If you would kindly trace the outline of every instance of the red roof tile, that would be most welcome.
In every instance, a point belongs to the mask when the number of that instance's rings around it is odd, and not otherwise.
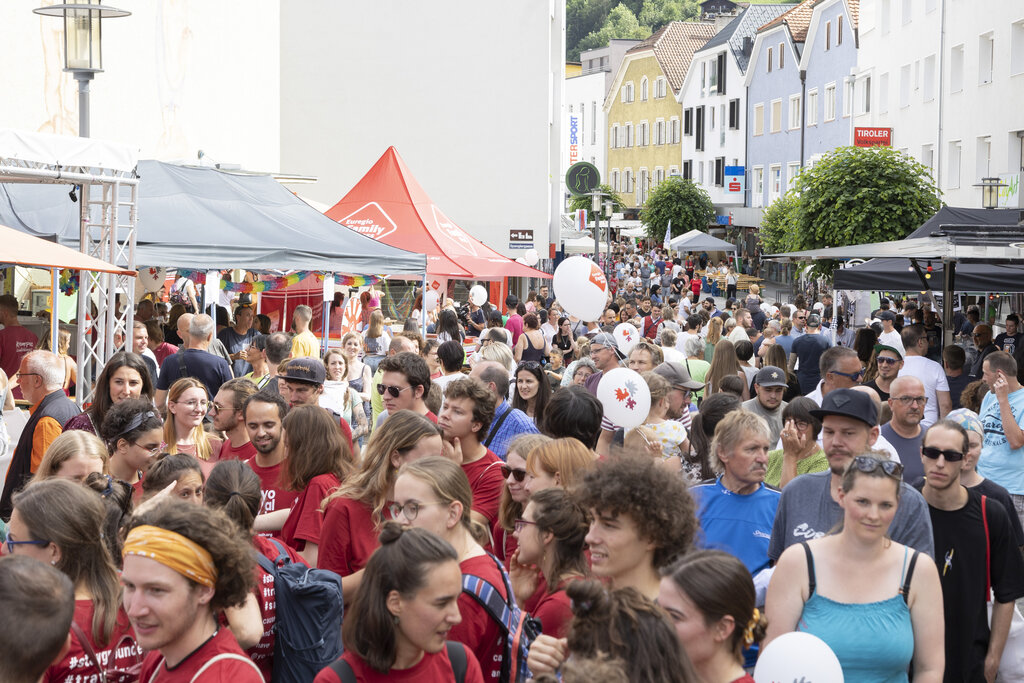
[[[770,22],[761,27],[757,32],[762,32],[783,24],[788,26],[794,42],[802,43],[806,38],[814,5],[821,0],[804,0],[792,9]]]
[[[715,35],[716,27],[713,23],[673,21],[660,29],[645,40],[627,51],[627,54],[634,54],[645,51],[652,51],[665,74],[674,93],[678,93],[688,70],[693,54]]]

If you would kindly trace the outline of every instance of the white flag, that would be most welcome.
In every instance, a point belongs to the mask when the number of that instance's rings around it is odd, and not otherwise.
[[[669,220],[664,239],[664,249],[670,249],[671,231],[671,220]]]

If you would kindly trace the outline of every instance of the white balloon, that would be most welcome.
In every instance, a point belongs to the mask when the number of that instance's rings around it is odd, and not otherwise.
[[[790,632],[778,637],[762,650],[757,662],[753,676],[756,683],[770,683],[778,681],[827,681],[831,683],[843,683],[844,679],[840,662],[834,653],[823,640],[809,633],[803,632]]]
[[[486,288],[480,285],[473,286],[468,294],[470,299],[476,306],[481,306],[487,302],[488,298],[488,293]]]
[[[166,274],[166,268],[160,267],[139,267],[138,271],[137,280],[141,285],[145,292],[157,292],[165,282]]]
[[[439,294],[433,290],[428,290],[423,298],[423,304],[426,312],[431,312],[436,308],[439,302]]]
[[[515,259],[515,262],[524,265],[529,265],[525,259],[524,257],[520,256]]]
[[[599,320],[604,311],[607,298],[608,286],[603,271],[589,259],[579,256],[564,259],[555,270],[553,278],[553,286],[556,296],[564,311],[586,322]]]
[[[643,378],[635,371],[625,368],[616,368],[603,374],[597,389],[597,397],[604,409],[604,416],[614,424],[626,430],[639,426],[645,422],[650,411],[651,401],[649,387]]]
[[[530,267],[535,266],[539,261],[539,255],[536,249],[530,249],[523,253],[523,258]]]
[[[620,323],[613,329],[613,335],[616,341],[617,346],[622,353],[628,355],[633,348],[640,341],[641,336],[637,328],[632,323]]]

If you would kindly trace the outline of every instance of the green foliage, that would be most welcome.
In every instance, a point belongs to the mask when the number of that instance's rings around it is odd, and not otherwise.
[[[639,22],[643,25],[651,27],[653,31],[673,21],[693,21],[699,18],[699,7],[694,0],[646,0],[638,16]]]
[[[651,31],[646,27],[641,26],[634,13],[624,4],[620,4],[610,11],[606,20],[600,29],[589,34],[579,42],[575,50],[575,61],[579,59],[580,52],[606,46],[612,38],[626,39],[644,39],[650,35]]]
[[[567,0],[566,9],[566,27],[567,61],[579,61],[579,53],[578,44],[588,35],[601,29],[604,24],[613,5],[613,0]]]
[[[647,229],[648,237],[659,242],[664,238],[666,229],[671,220],[671,235],[675,236],[695,229],[704,231],[714,219],[715,211],[709,195],[702,187],[691,180],[673,176],[659,184],[650,194],[640,216]]]
[[[762,246],[763,253],[768,254],[785,252],[795,250],[795,238],[796,234],[795,223],[795,212],[799,199],[792,190],[777,199],[765,210],[759,231],[759,235]]]
[[[570,211],[576,211],[582,209],[588,210],[588,212],[592,210],[592,200],[590,195],[584,195],[578,196],[574,195],[570,197],[569,206]],[[601,193],[609,196],[613,204],[613,213],[622,211],[625,205],[620,196],[612,190],[610,186],[606,184],[599,184],[598,188]],[[609,197],[604,197],[601,201],[607,201]]]
[[[608,46],[609,39],[645,39],[666,24],[674,20],[696,20],[699,16],[698,0],[621,0],[613,7],[613,0],[567,0],[566,13],[566,61],[578,62],[582,51]]]

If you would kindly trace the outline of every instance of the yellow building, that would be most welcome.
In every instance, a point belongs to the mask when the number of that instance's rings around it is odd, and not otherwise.
[[[565,78],[570,78],[578,76],[582,74],[582,64],[579,62],[566,62],[565,67]]]
[[[679,173],[682,158],[681,147],[681,124],[682,106],[676,100],[694,52],[702,47],[717,31],[713,23],[672,22],[629,50],[618,69],[604,104],[609,129],[606,167],[601,177],[620,195],[627,206],[634,208],[642,207],[653,188],[667,177]]]

